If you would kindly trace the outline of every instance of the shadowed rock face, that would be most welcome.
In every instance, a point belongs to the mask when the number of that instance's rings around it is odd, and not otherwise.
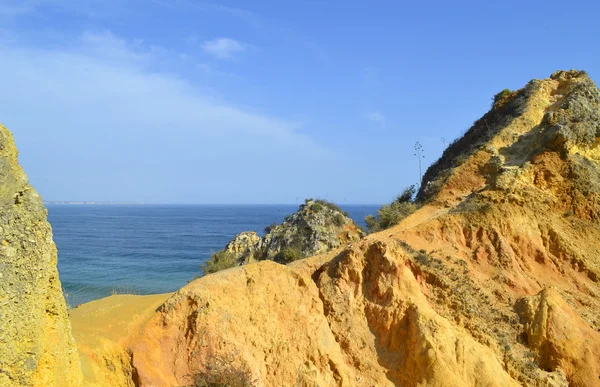
[[[79,362],[57,271],[57,251],[52,239],[51,227],[46,220],[47,212],[40,197],[28,183],[26,175],[18,164],[17,153],[11,133],[0,124],[0,386],[78,386],[81,378]]]
[[[600,386],[600,157],[598,122],[600,92],[584,72],[562,70],[543,80],[536,80],[503,98],[429,169],[419,196],[423,206],[398,225],[327,253],[284,266],[268,261],[243,266],[201,278],[181,289],[148,319],[141,331],[127,338],[140,386],[186,385],[198,370],[206,370],[211,358],[232,358],[250,368],[258,386],[519,386]]]

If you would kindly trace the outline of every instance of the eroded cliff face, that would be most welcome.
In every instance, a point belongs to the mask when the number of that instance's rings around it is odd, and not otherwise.
[[[57,254],[50,225],[46,220],[47,212],[40,197],[28,183],[26,175],[18,164],[17,153],[11,133],[0,124],[0,322],[0,386],[78,386],[81,379],[79,362],[56,266]]]
[[[600,92],[584,72],[556,72],[550,79],[536,80],[501,100],[458,141],[449,147],[440,161],[428,171],[420,195],[423,206],[396,226],[326,254],[302,260],[286,266],[267,261],[235,268],[199,279],[177,292],[126,341],[140,386],[187,385],[195,373],[205,371],[213,358],[226,357],[251,369],[257,386],[293,385],[308,386],[600,386],[600,155],[597,138]]]

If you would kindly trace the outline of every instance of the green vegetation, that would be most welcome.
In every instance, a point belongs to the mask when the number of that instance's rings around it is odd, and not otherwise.
[[[365,219],[369,232],[375,232],[387,229],[400,223],[405,218],[414,212],[417,208],[416,204],[413,202],[413,198],[416,192],[415,186],[411,185],[389,205],[385,204],[377,211],[377,217],[369,214]]]
[[[304,204],[300,205],[300,209],[302,209],[310,204],[310,208],[312,208],[316,213],[320,212],[323,208],[327,208],[335,212],[341,212],[344,216],[348,216],[347,212],[342,210],[339,206],[332,202],[328,201],[324,199],[320,199],[306,198]]]
[[[258,241],[246,237],[237,242],[242,244],[235,252],[223,250],[213,253],[210,259],[200,266],[204,275],[255,261],[270,260],[285,264],[313,255],[323,244],[330,245],[337,243],[340,238],[338,229],[352,223],[348,218],[348,214],[335,204],[326,200],[307,198],[297,213],[286,216],[283,224],[272,223],[264,228],[264,234]],[[363,235],[352,228],[346,230],[349,238]],[[317,237],[321,240],[314,241]]]
[[[315,202],[310,208],[316,213],[318,213],[322,211],[323,207],[320,203]]]
[[[139,293],[137,290],[132,287],[123,285],[118,285],[120,286],[113,287],[111,290],[111,294],[112,296],[117,295],[138,295]]]
[[[512,92],[507,89],[502,91],[494,96],[494,107],[481,118],[473,123],[471,127],[455,140],[450,143],[440,158],[427,169],[423,176],[419,192],[417,196],[417,201],[423,203],[434,197],[442,187],[446,178],[450,175],[452,169],[464,162],[471,155],[483,146],[504,127],[525,111],[529,97],[533,92],[534,86],[529,86],[518,91]],[[496,106],[495,102],[499,102]]]
[[[279,263],[285,264],[290,263],[303,258],[302,250],[298,247],[294,246],[285,248],[278,253],[273,257],[273,260]]]
[[[318,199],[314,202],[328,208],[333,211],[344,213],[344,212],[339,206],[332,202],[322,199]]]
[[[194,384],[190,387],[251,387],[256,383],[249,368],[245,363],[236,362],[234,358],[210,357],[204,367],[204,371],[199,371],[194,377]]]
[[[205,275],[217,272],[221,270],[227,269],[238,265],[238,261],[233,253],[223,250],[217,252],[212,254],[211,259],[207,261],[201,265],[204,275]]]
[[[334,224],[338,227],[342,227],[345,223],[345,219],[344,215],[340,214],[341,213],[336,213],[333,219]]]
[[[512,91],[508,89],[505,89],[500,92],[494,95],[493,100],[493,105],[494,105],[500,101],[504,100],[506,98],[512,94]]]

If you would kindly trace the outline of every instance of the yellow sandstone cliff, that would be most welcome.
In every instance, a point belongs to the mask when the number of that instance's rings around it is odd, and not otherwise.
[[[46,219],[47,214],[41,198],[29,184],[26,175],[18,164],[16,148],[11,133],[0,124],[0,387],[25,386],[69,387],[79,385],[81,380],[79,362],[57,270],[57,251],[52,239],[52,229]]]

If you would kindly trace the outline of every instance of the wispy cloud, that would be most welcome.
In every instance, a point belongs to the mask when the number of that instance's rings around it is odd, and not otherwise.
[[[220,59],[228,59],[232,58],[236,54],[242,52],[246,50],[246,46],[238,41],[233,39],[227,38],[219,38],[207,41],[202,44],[202,49],[207,53],[216,57]]]
[[[122,196],[115,190],[115,201],[141,197],[150,200],[168,200],[176,197],[189,202],[216,202],[241,200],[223,197],[223,192],[236,192],[240,186],[252,186],[255,178],[245,166],[271,165],[274,172],[266,181],[264,187],[292,184],[307,171],[307,164],[319,165],[335,159],[334,153],[303,132],[303,124],[230,101],[219,93],[218,84],[196,84],[187,79],[183,73],[175,72],[156,63],[166,60],[176,60],[177,55],[165,54],[158,48],[149,46],[140,41],[125,40],[109,32],[87,32],[60,48],[53,48],[29,46],[22,41],[0,41],[0,84],[12,93],[0,93],[0,120],[13,130],[21,151],[21,162],[33,176],[49,176],[46,180],[31,180],[43,194],[52,197],[93,197],[113,184],[119,185]],[[269,192],[258,189],[254,200],[269,200]],[[220,181],[221,191],[206,190],[206,183]],[[94,176],[92,183],[79,185],[73,183]],[[153,187],[154,196],[148,196],[148,187]]]
[[[39,117],[68,126],[64,130],[76,132],[83,128],[89,131],[97,130],[121,138],[143,134],[147,131],[169,128],[170,134],[184,136],[188,133],[201,137],[223,137],[234,136],[237,141],[248,137],[263,138],[265,146],[276,144],[285,148],[306,151],[318,157],[328,157],[328,152],[309,137],[301,133],[301,124],[236,106],[200,89],[180,76],[155,71],[153,64],[162,55],[159,49],[145,46],[143,42],[127,41],[109,32],[96,33],[88,32],[82,35],[75,49],[50,50],[0,42],[0,81],[6,89],[14,90],[10,97],[0,93],[0,112],[2,119],[8,120],[25,106],[35,105]],[[63,115],[68,109],[68,119]]]
[[[385,115],[378,111],[373,111],[365,114],[364,117],[369,120],[379,125],[380,127],[385,128],[387,124]]]

